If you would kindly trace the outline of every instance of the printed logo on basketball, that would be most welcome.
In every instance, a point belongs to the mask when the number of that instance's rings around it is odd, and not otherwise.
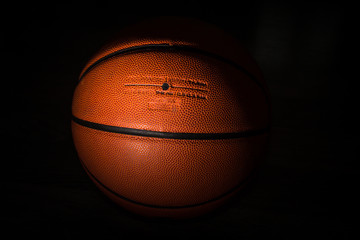
[[[209,90],[208,87],[208,83],[203,81],[190,79],[171,78],[165,77],[143,76],[129,76],[128,78],[129,82],[124,84],[125,87],[131,88],[130,93],[148,93],[157,95],[161,96],[178,97],[184,97],[196,99],[207,99]]]

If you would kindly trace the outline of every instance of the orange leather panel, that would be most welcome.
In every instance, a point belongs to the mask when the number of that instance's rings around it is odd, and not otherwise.
[[[115,126],[148,130],[170,132],[190,132],[194,133],[235,132],[264,128],[268,126],[269,119],[268,112],[269,105],[262,89],[244,73],[230,65],[209,57],[197,56],[192,53],[160,52],[146,52],[116,56],[101,63],[83,77],[75,92],[73,103],[73,115],[81,119],[98,123]],[[160,87],[167,82],[170,86],[169,90],[164,90]]]
[[[86,169],[103,184],[113,191],[118,193],[124,197],[143,204],[161,206],[182,206],[203,203],[220,196],[237,186],[249,176],[262,157],[267,135],[263,135],[246,138],[219,140],[190,140],[164,139],[134,136],[105,132],[84,127],[73,122],[72,126],[75,145]]]

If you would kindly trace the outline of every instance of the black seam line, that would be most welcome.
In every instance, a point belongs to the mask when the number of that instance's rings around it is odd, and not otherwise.
[[[234,192],[238,189],[246,184],[253,177],[254,173],[254,171],[242,181],[234,187],[229,190],[226,192],[212,199],[200,203],[187,205],[175,206],[165,206],[149,204],[144,203],[133,200],[126,197],[114,191],[108,187],[95,177],[89,170],[86,166],[84,162],[80,159],[80,161],[82,164],[87,173],[100,185],[108,191],[117,197],[122,199],[123,200],[139,205],[152,208],[163,209],[180,209],[197,207],[213,202],[217,201],[229,195]]]
[[[268,127],[261,129],[244,131],[240,132],[218,133],[184,133],[164,132],[145,130],[129,128],[113,126],[91,122],[72,116],[72,120],[76,123],[82,126],[92,129],[121,134],[138,136],[159,138],[172,139],[202,140],[208,140],[229,139],[242,138],[255,136],[264,134],[269,131],[270,127]]]
[[[83,73],[79,78],[79,83],[85,75],[97,65],[102,62],[108,59],[121,54],[126,54],[133,53],[150,51],[159,50],[167,51],[178,50],[183,51],[194,52],[200,54],[217,59],[230,65],[240,70],[244,73],[261,88],[267,99],[267,92],[262,84],[258,81],[256,77],[240,65],[233,61],[216,54],[209,52],[196,48],[184,45],[172,45],[163,43],[165,44],[149,44],[131,47],[119,50],[109,54],[99,59],[89,66]]]
[[[166,44],[147,44],[145,45],[135,46],[119,50],[109,54],[99,59],[89,66],[83,73],[79,78],[79,83],[85,75],[92,69],[101,62],[118,55],[133,52],[147,51],[152,50],[155,48],[162,48],[167,47],[172,45]]]
[[[124,86],[151,86],[160,87],[163,85],[155,84],[124,84]]]

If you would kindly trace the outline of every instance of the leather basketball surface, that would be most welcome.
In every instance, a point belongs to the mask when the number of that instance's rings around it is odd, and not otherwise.
[[[207,24],[184,20],[171,23],[150,22],[135,26],[123,32],[123,37],[119,37],[99,51],[89,62],[81,73],[80,80],[74,94],[72,107],[73,119],[72,125],[74,142],[80,159],[89,176],[105,194],[125,208],[144,215],[168,217],[186,217],[201,214],[219,205],[245,183],[263,156],[263,151],[266,145],[269,125],[269,103],[266,85],[256,64],[241,46],[225,33]],[[157,26],[156,31],[152,31],[150,26]]]

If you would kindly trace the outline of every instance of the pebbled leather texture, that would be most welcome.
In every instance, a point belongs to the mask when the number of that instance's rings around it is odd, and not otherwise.
[[[73,116],[84,121],[118,127],[172,133],[230,133],[266,129],[269,125],[269,99],[265,83],[257,65],[245,51],[234,40],[224,33],[205,24],[195,22],[190,26],[186,21],[180,24],[176,22],[149,34],[148,26],[155,23],[143,24],[124,32],[124,36],[107,45],[94,56],[85,67],[80,77],[81,79],[74,93],[72,109]],[[91,178],[105,194],[124,207],[141,214],[153,216],[172,217],[189,216],[202,213],[215,207],[232,194],[246,181],[262,158],[268,134],[264,133],[254,136],[225,139],[171,139],[128,135],[103,131],[84,126],[79,122],[72,122],[74,142],[83,165]],[[188,46],[210,52],[209,55],[175,49],[155,49],[118,54],[108,58],[106,57],[122,49],[146,45],[165,44],[175,46]],[[218,55],[240,65],[247,73],[210,54]],[[254,81],[248,73],[259,81]],[[136,33],[132,38],[130,32]],[[90,70],[86,70],[97,62]]]
[[[210,57],[198,56],[190,53],[166,52],[145,52],[116,56],[99,64],[87,74],[80,82],[74,94],[73,115],[85,120],[108,125],[156,131],[205,133],[218,132],[236,132],[267,127],[268,121],[268,105],[266,97],[261,88],[245,74],[235,68]],[[170,88],[164,91],[161,86],[165,83],[169,84]]]

